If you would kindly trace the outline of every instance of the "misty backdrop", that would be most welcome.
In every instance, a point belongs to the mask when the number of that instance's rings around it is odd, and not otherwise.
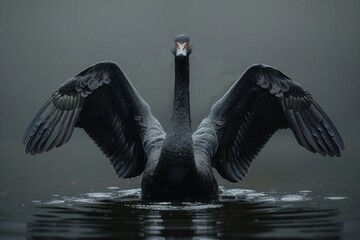
[[[23,134],[33,117],[54,91],[66,80],[91,65],[101,61],[114,61],[122,68],[141,95],[151,106],[152,112],[167,130],[172,109],[174,76],[174,58],[170,50],[171,41],[179,33],[189,33],[193,46],[193,51],[190,57],[190,84],[193,130],[208,113],[213,103],[221,97],[246,68],[255,63],[262,63],[274,66],[301,84],[314,98],[330,117],[343,137],[346,148],[341,158],[332,159],[313,154],[298,145],[290,130],[279,131],[268,143],[255,160],[248,177],[242,183],[232,184],[219,179],[222,186],[278,189],[286,191],[299,190],[303,185],[319,188],[324,184],[340,184],[352,186],[359,190],[360,150],[360,78],[360,1],[164,1],[44,1],[26,1],[0,0],[0,191],[19,188],[33,191],[45,188],[55,188],[59,182],[72,184],[96,181],[103,181],[126,188],[139,186],[140,178],[129,180],[118,179],[110,163],[97,147],[81,129],[76,129],[68,144],[50,152],[32,157],[24,153],[24,147],[21,143]]]

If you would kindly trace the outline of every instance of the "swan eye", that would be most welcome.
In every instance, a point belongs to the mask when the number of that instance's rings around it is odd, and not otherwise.
[[[186,42],[182,43],[176,42],[176,56],[187,56],[188,54],[188,43]]]

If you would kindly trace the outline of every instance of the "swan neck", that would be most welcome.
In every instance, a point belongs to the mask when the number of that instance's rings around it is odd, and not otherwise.
[[[189,62],[188,58],[182,58],[179,60],[175,58],[175,82],[174,95],[173,110],[170,125],[161,153],[159,161],[159,166],[169,166],[178,165],[189,166],[190,163],[194,165],[193,146],[191,131],[190,106],[189,101]],[[195,165],[193,167],[187,169],[195,169]]]
[[[171,122],[171,130],[184,133],[185,132],[191,133],[191,119],[190,112],[189,75],[189,57],[183,57],[181,58],[175,58],[175,82],[174,95],[173,110]]]

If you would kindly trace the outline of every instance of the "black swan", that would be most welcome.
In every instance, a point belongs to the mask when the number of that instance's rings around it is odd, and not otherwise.
[[[83,128],[110,160],[118,176],[124,178],[133,178],[143,173],[141,188],[143,199],[207,199],[216,198],[219,192],[216,180],[212,172],[213,166],[222,177],[232,182],[237,182],[243,179],[247,173],[254,158],[269,139],[278,129],[291,128],[299,144],[312,152],[333,157],[339,157],[344,147],[343,141],[337,130],[329,118],[314,100],[310,94],[297,83],[275,68],[265,65],[252,65],[246,70],[221,99],[212,106],[209,116],[204,119],[196,131],[192,134],[189,99],[189,56],[192,50],[189,35],[181,34],[175,38],[172,48],[175,59],[175,85],[173,109],[169,131],[165,133],[159,122],[152,114],[148,105],[140,96],[121,69],[113,62],[104,62],[93,65],[67,81],[55,91],[30,124],[23,138],[27,153],[34,155],[61,146],[69,140],[75,127]]]

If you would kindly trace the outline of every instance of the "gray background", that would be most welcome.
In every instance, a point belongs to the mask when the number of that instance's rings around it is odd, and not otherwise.
[[[194,47],[191,57],[191,104],[194,129],[207,114],[212,104],[221,97],[239,75],[252,63],[265,63],[276,67],[298,82],[309,91],[334,122],[345,141],[346,149],[341,159],[331,159],[312,154],[299,146],[290,131],[280,131],[270,141],[257,157],[247,178],[241,184],[231,184],[219,179],[221,184],[232,187],[244,187],[285,190],[300,190],[306,187],[319,188],[331,184],[358,190],[360,159],[359,89],[360,55],[360,1],[149,1],[0,1],[0,191],[19,188],[31,191],[41,191],[65,185],[92,184],[118,185],[124,188],[139,187],[140,178],[125,180],[117,178],[110,163],[82,130],[76,130],[69,143],[48,153],[32,157],[25,154],[21,142],[22,136],[31,120],[53,91],[67,79],[89,66],[100,61],[110,60],[119,64],[143,97],[150,105],[154,114],[166,129],[169,123],[172,102],[174,71],[173,56],[170,51],[170,44],[177,33],[189,33]]]

